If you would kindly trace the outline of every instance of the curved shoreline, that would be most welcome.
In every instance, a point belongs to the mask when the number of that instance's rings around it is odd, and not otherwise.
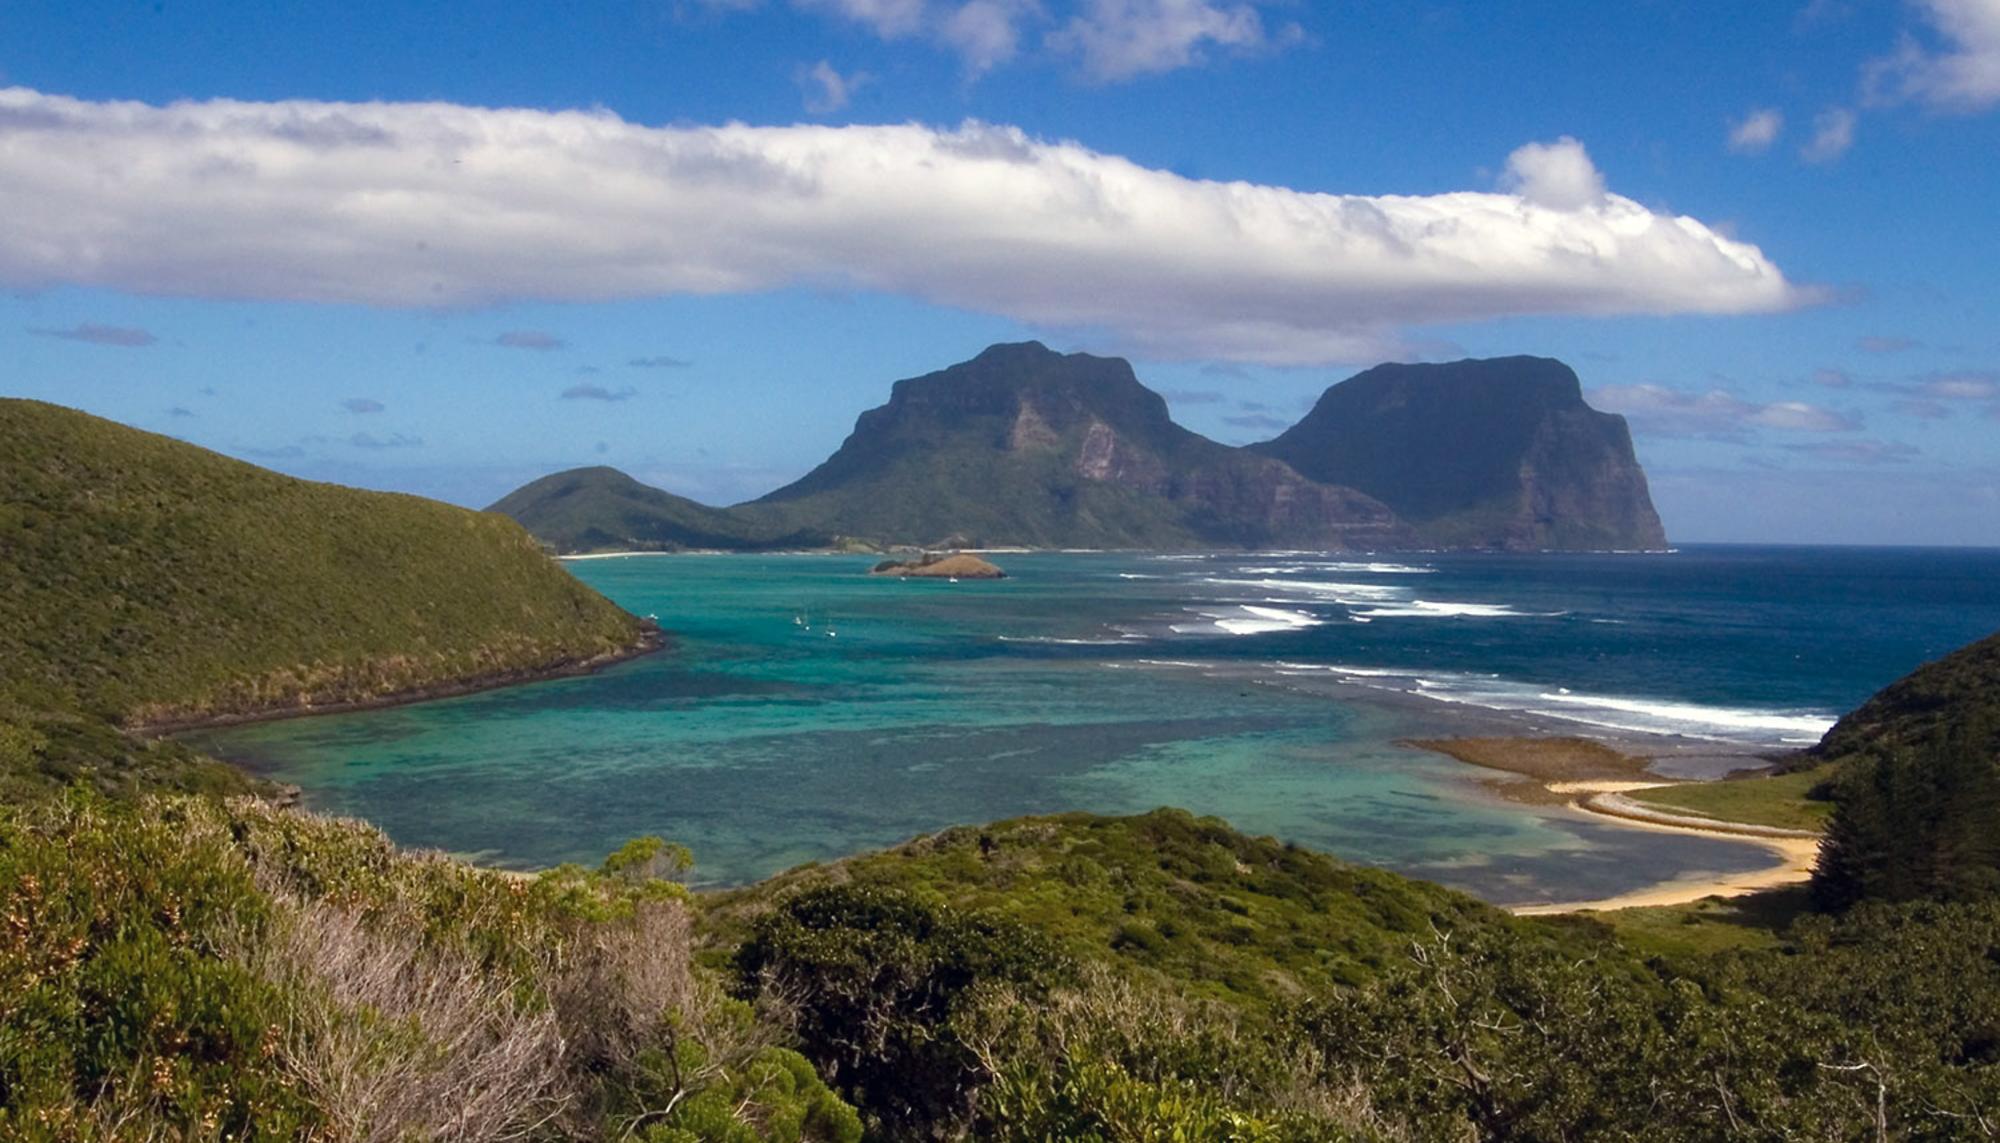
[[[1764,848],[1778,856],[1778,863],[1765,869],[1742,873],[1673,878],[1642,889],[1596,900],[1538,903],[1505,907],[1507,911],[1522,917],[1688,904],[1714,897],[1734,897],[1802,883],[1811,879],[1820,846],[1819,837],[1768,837],[1686,825],[1670,825],[1607,812],[1590,806],[1587,800],[1576,805],[1577,810],[1616,821],[1629,828],[1691,835],[1732,837]]]
[[[648,624],[634,645],[584,659],[572,659],[545,667],[511,669],[363,698],[167,720],[119,727],[126,734],[141,738],[158,738],[196,731],[263,722],[386,708],[466,695],[508,687],[591,674],[614,665],[659,652],[672,645],[669,636],[657,626]]]
[[[1653,759],[1627,745],[1622,749],[1601,740],[1554,736],[1443,739],[1404,739],[1401,744],[1439,754],[1496,776],[1481,783],[1508,800],[1561,807],[1627,828],[1743,842],[1763,848],[1778,859],[1774,865],[1742,873],[1702,873],[1672,877],[1617,895],[1587,900],[1529,903],[1502,907],[1518,915],[1541,915],[1685,904],[1712,897],[1734,897],[1809,880],[1817,858],[1820,833],[1712,818],[1654,808],[1624,796],[1638,790],[1685,784],[1651,770]]]
[[[1816,865],[1822,835],[1813,832],[1676,814],[1644,806],[1622,795],[1633,790],[1680,784],[1660,782],[1544,782],[1544,788],[1552,793],[1580,793],[1585,796],[1570,803],[1573,809],[1617,822],[1626,827],[1686,835],[1734,838],[1765,848],[1780,858],[1776,865],[1751,872],[1671,878],[1627,893],[1586,901],[1538,903],[1506,907],[1514,915],[1533,916],[1688,904],[1709,898],[1741,896],[1809,881]]]

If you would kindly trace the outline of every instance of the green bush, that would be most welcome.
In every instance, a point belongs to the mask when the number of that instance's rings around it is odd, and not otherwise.
[[[339,1138],[481,1139],[501,1135],[578,1139],[692,1131],[697,1138],[852,1143],[860,1121],[745,1004],[731,1000],[692,957],[692,918],[683,886],[644,875],[649,862],[611,861],[609,874],[567,869],[533,879],[510,878],[439,857],[402,854],[371,828],[241,801],[227,804],[187,797],[113,803],[87,790],[0,812],[0,1138],[86,1140],[126,1133],[183,1138],[293,1139],[317,1133]]]
[[[791,1024],[803,1053],[889,1137],[924,1137],[963,1130],[976,1112],[977,1094],[991,1073],[957,1028],[987,996],[1003,986],[1031,1004],[1069,970],[1050,941],[1030,928],[997,917],[960,911],[901,890],[876,886],[838,885],[807,890],[779,901],[738,952],[737,966],[746,996],[779,998],[791,1008]]]

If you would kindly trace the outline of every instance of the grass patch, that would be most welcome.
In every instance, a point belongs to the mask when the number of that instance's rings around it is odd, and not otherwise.
[[[1833,804],[1807,798],[1808,793],[1828,777],[1824,769],[1763,777],[1751,777],[1708,782],[1689,783],[1631,792],[1628,796],[1632,801],[1667,812],[1699,815],[1724,821],[1815,831],[1824,829]]]

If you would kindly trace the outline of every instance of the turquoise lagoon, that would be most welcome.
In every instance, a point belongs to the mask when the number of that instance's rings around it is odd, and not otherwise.
[[[672,650],[593,675],[384,710],[249,725],[192,736],[196,745],[302,787],[313,809],[368,818],[404,844],[441,848],[509,868],[596,861],[626,838],[656,833],[692,847],[700,883],[735,884],[957,824],[1070,809],[1125,814],[1167,804],[1510,903],[1598,898],[1671,877],[1759,868],[1771,859],[1754,845],[1628,829],[1572,811],[1524,807],[1493,798],[1470,767],[1395,744],[1406,737],[1473,731],[1549,731],[1645,741],[1678,752],[1670,764],[1696,774],[1742,764],[1744,753],[1789,749],[1814,739],[1834,717],[1912,666],[2000,627],[2000,552],[1717,547],[1657,555],[1006,554],[1004,582],[871,580],[868,558],[817,555],[624,557],[570,562],[578,577],[674,633]]]

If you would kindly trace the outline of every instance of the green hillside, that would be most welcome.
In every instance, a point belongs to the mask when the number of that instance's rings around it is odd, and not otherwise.
[[[1835,724],[1809,754],[1813,759],[1836,760],[1860,756],[1879,757],[1901,749],[1923,750],[1936,746],[1951,728],[1980,723],[1994,734],[1987,746],[2000,751],[2000,632],[1922,666],[1878,692]]]
[[[800,549],[830,546],[833,537],[820,530],[792,530],[728,509],[712,508],[643,484],[616,469],[600,466],[563,471],[528,483],[487,508],[515,520],[558,552]]]
[[[69,772],[60,743],[80,735],[109,750],[104,724],[135,726],[286,711],[438,690],[568,668],[638,649],[656,637],[644,625],[565,573],[512,521],[409,496],[366,492],[290,478],[186,444],[45,403],[5,399],[0,406],[0,553],[0,775],[48,768],[58,777]]]
[[[731,917],[757,914],[784,895],[834,883],[913,891],[963,910],[990,912],[1047,934],[1073,955],[1198,995],[1258,1007],[1372,979],[1403,955],[1411,939],[1436,927],[1507,926],[1507,915],[1460,893],[1236,831],[1220,820],[1165,808],[1137,817],[1104,817],[1079,813],[1019,819],[946,831],[884,852],[803,868],[715,898],[710,913],[726,930]]]

